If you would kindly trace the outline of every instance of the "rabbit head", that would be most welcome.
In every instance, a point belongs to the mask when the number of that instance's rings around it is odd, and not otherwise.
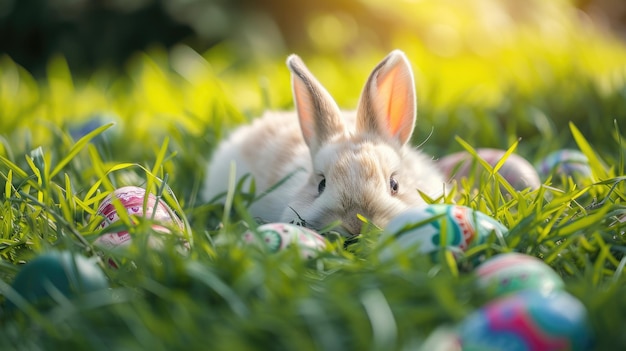
[[[329,94],[309,71],[299,57],[293,55],[288,58],[287,64],[292,74],[292,86],[296,109],[303,137],[309,149],[312,163],[310,177],[283,213],[281,220],[314,228],[319,230],[331,223],[341,223],[337,230],[345,235],[355,235],[360,233],[363,222],[359,214],[381,228],[394,216],[406,209],[424,203],[417,189],[431,195],[441,191],[443,180],[431,159],[408,146],[414,128],[416,115],[416,100],[412,70],[403,52],[394,51],[377,65],[369,77],[362,92],[356,113],[345,117]]]

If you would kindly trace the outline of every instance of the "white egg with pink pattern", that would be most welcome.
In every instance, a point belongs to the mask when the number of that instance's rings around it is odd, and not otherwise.
[[[247,244],[257,245],[261,243],[266,247],[269,252],[274,253],[288,249],[293,245],[297,246],[302,258],[308,259],[312,259],[318,256],[320,252],[326,248],[326,240],[319,234],[311,229],[286,223],[268,223],[259,226],[255,231],[251,230],[246,231],[243,235],[243,242]]]
[[[145,189],[134,186],[126,186],[115,190],[106,197],[101,203],[97,210],[97,214],[104,218],[97,228],[102,230],[120,221],[120,216],[114,204],[114,199],[118,199],[124,209],[125,208],[132,221],[133,216],[146,217],[156,221],[152,226],[153,230],[163,233],[172,233],[168,227],[178,227],[181,231],[185,228],[182,222],[164,201],[157,199],[155,195],[151,193],[147,193]],[[124,229],[116,232],[106,233],[98,236],[93,243],[95,247],[107,250],[113,250],[126,247],[131,244],[131,237],[128,230]],[[163,243],[156,238],[150,237],[148,243],[153,247],[160,247]]]

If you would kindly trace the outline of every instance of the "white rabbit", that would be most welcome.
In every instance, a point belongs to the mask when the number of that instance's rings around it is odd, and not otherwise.
[[[255,179],[257,195],[284,181],[250,207],[250,214],[264,221],[294,223],[319,230],[331,223],[339,221],[341,226],[334,229],[347,236],[359,234],[363,224],[356,214],[361,215],[377,226],[384,227],[391,218],[408,208],[425,204],[417,189],[432,197],[440,196],[444,190],[444,179],[432,158],[408,146],[414,128],[416,115],[416,100],[413,76],[409,62],[401,51],[395,50],[376,66],[367,81],[361,96],[357,111],[343,114],[329,94],[310,72],[298,56],[292,54],[286,61],[292,75],[292,88],[297,113],[268,113],[253,122],[234,131],[229,138],[219,145],[210,163],[202,194],[203,200],[207,201],[226,191],[231,161],[235,161],[237,180],[249,173]]]

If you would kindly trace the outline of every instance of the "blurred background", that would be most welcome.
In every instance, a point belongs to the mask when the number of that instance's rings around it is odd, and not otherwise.
[[[170,134],[202,136],[211,147],[223,131],[267,109],[286,109],[292,106],[288,72],[283,61],[289,53],[297,52],[343,108],[354,108],[368,73],[390,50],[398,48],[407,53],[415,72],[419,103],[418,131],[414,141],[436,156],[459,150],[459,144],[449,142],[457,134],[477,147],[506,148],[521,137],[520,152],[532,161],[557,148],[575,146],[567,124],[572,121],[599,149],[617,154],[620,122],[626,121],[626,0],[353,0],[0,0],[0,133],[15,150],[25,150],[52,142],[51,124],[63,130],[81,128],[86,121],[117,121],[116,132],[123,141],[120,155],[142,159],[146,154],[128,152],[128,143],[146,144],[152,137]],[[206,145],[192,146],[205,151]]]
[[[574,26],[586,26],[590,22],[617,38],[626,39],[626,2],[618,0],[580,0],[572,1],[458,0],[431,1],[419,0],[327,0],[305,1],[269,0],[0,0],[0,52],[7,54],[35,75],[40,76],[53,55],[62,54],[73,72],[89,72],[101,66],[122,67],[137,51],[144,51],[155,45],[169,48],[178,43],[184,43],[199,53],[226,42],[240,51],[242,59],[262,52],[283,56],[289,52],[316,53],[320,51],[333,51],[340,55],[349,55],[371,46],[391,49],[398,33],[405,33],[440,56],[449,57],[465,51],[480,54],[521,26],[543,26],[547,32],[562,30],[561,26],[576,16]]]

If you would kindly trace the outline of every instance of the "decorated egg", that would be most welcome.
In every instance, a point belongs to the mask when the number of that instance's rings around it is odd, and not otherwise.
[[[81,255],[65,251],[61,252],[53,251],[41,255],[24,265],[16,276],[12,284],[13,289],[27,301],[35,306],[45,308],[54,304],[54,296],[60,292],[67,298],[76,298],[83,294],[108,288],[108,283],[106,277],[94,259],[89,259]],[[7,295],[7,307],[11,309],[15,308],[15,304]]]
[[[520,191],[528,188],[533,189],[539,188],[541,184],[538,174],[534,167],[524,158],[516,154],[512,154],[507,157],[505,162],[499,170],[498,173],[513,186],[516,190]],[[472,163],[475,162],[472,155],[465,151],[461,151],[441,158],[438,163],[439,167],[448,178],[459,180],[464,177],[468,177],[472,168]],[[494,167],[504,156],[507,151],[503,150],[486,148],[481,148],[476,150],[478,156]],[[483,167],[477,164],[475,169],[478,171],[483,170]]]
[[[547,294],[533,290],[526,290],[493,301],[471,314],[461,322],[458,328],[458,335],[463,350],[496,350],[519,351],[581,351],[590,350],[593,344],[592,332],[587,320],[587,312],[583,304],[574,297],[563,291],[557,291]]]
[[[243,236],[244,243],[251,244],[257,244],[262,242],[269,252],[273,253],[284,250],[293,245],[297,245],[302,257],[308,259],[316,257],[326,246],[326,241],[320,234],[310,229],[303,227],[285,223],[268,223],[260,226],[255,231],[246,231]]]
[[[552,152],[544,158],[541,161],[536,167],[541,177],[546,178],[552,175],[558,179],[561,176],[572,176],[576,182],[589,180],[592,174],[587,157],[582,152],[571,149],[564,149]]]
[[[505,295],[514,292],[529,289],[539,290],[546,293],[564,288],[564,283],[560,276],[550,267],[541,260],[535,257],[519,253],[505,253],[493,257],[480,265],[476,270],[479,286],[490,294],[490,296],[497,297]]]
[[[118,124],[121,120],[118,116],[111,114],[96,114],[91,116],[87,119],[70,125],[68,130],[70,135],[74,140],[78,140],[98,128],[109,123],[114,123]],[[115,129],[115,126],[112,127],[106,130],[91,141],[97,143],[105,141],[107,137],[119,133],[119,129]]]
[[[127,186],[115,190],[104,199],[97,210],[97,214],[104,218],[98,228],[104,229],[119,221],[120,217],[113,203],[114,198],[118,199],[129,215],[139,216],[143,216],[151,218],[157,223],[152,226],[154,230],[164,233],[170,233],[170,231],[166,226],[175,226],[183,230],[184,226],[180,219],[179,219],[164,201],[158,200],[154,194],[148,192],[148,198],[146,202],[144,212],[144,202],[146,194],[146,190],[142,188],[134,186]],[[126,229],[115,232],[103,234],[97,237],[93,243],[97,247],[108,250],[112,250],[125,247],[129,245],[131,241],[130,233]],[[149,237],[149,244],[154,247],[159,247],[161,244],[157,238]],[[109,264],[116,266],[109,258]]]
[[[410,209],[398,215],[388,223],[380,240],[384,242],[394,239],[381,252],[381,259],[385,260],[393,256],[393,252],[397,250],[417,250],[423,253],[432,253],[443,247],[450,247],[454,249],[465,251],[468,247],[484,242],[490,233],[494,232],[501,237],[508,233],[508,229],[498,221],[481,212],[465,206],[442,204],[434,204]]]

